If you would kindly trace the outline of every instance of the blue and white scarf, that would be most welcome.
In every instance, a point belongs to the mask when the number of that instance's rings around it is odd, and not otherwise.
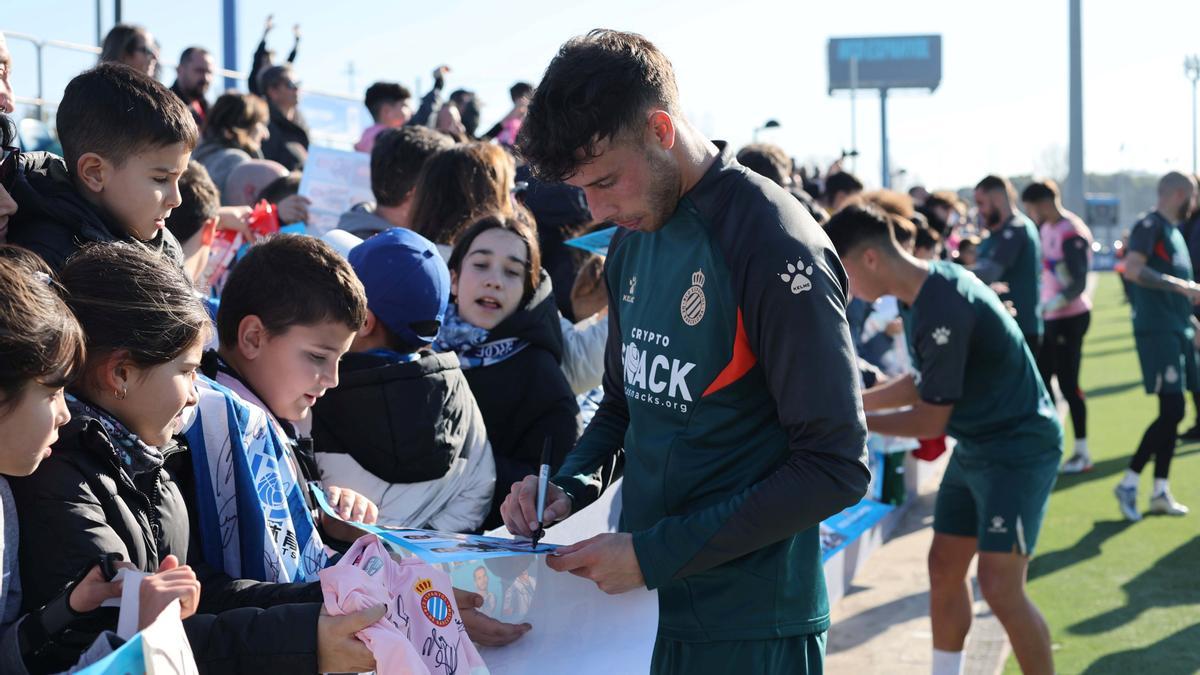
[[[470,324],[458,314],[455,304],[449,304],[433,347],[436,352],[448,352],[452,351],[457,353],[463,370],[497,364],[519,353],[529,345],[528,341],[515,337],[489,341],[489,331]]]
[[[296,476],[288,456],[286,440],[280,437],[265,412],[244,400],[232,391],[206,377],[197,378],[198,402],[193,420],[184,433],[189,445],[196,477],[197,513],[204,560],[232,577],[282,583],[316,581],[318,572],[328,564],[328,557],[303,496],[304,481]]]

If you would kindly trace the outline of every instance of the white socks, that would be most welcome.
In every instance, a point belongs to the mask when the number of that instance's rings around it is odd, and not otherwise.
[[[1120,486],[1126,488],[1137,488],[1139,483],[1139,475],[1128,469],[1120,482]],[[1162,494],[1168,490],[1168,479],[1154,478],[1152,495],[1156,496]]]
[[[1087,438],[1075,440],[1074,447],[1074,454],[1090,460],[1090,457],[1087,445]]]
[[[961,675],[963,662],[963,651],[953,652],[944,651],[933,648],[932,675]]]

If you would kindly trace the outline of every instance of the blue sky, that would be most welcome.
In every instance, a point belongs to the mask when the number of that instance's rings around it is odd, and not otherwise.
[[[1011,0],[1005,4],[939,0],[828,2],[710,1],[648,3],[618,0],[595,3],[532,0],[518,3],[276,0],[240,0],[238,17],[240,66],[245,68],[269,12],[277,17],[270,43],[281,54],[290,47],[290,26],[299,21],[305,31],[297,66],[305,86],[343,93],[348,92],[347,63],[355,62],[357,95],[376,78],[429,86],[431,68],[444,61],[454,68],[448,86],[475,89],[485,101],[484,125],[508,112],[507,86],[520,78],[535,83],[558,46],[567,38],[598,26],[640,31],[659,45],[675,64],[685,114],[706,133],[738,145],[749,141],[755,127],[772,117],[783,125],[761,134],[797,157],[825,163],[850,144],[850,105],[845,93],[831,98],[826,91],[825,50],[829,36],[935,33],[943,34],[943,82],[937,92],[891,92],[889,108],[893,168],[907,169],[906,181],[950,188],[973,183],[986,173],[1051,173],[1063,166],[1067,142],[1067,0]],[[1085,151],[1088,171],[1190,169],[1191,160],[1191,93],[1181,65],[1185,54],[1200,52],[1200,2],[1185,0],[1084,3]],[[221,0],[124,0],[124,19],[149,27],[172,62],[183,47],[197,43],[221,54]],[[0,29],[83,43],[94,42],[94,0],[5,0]],[[877,96],[866,92],[858,102],[858,172],[869,183],[878,184],[879,112]],[[56,98],[71,75],[91,63],[86,56],[51,50],[46,55],[48,97]],[[13,41],[17,94],[34,93],[32,47]],[[104,29],[111,25],[112,0],[104,0]]]

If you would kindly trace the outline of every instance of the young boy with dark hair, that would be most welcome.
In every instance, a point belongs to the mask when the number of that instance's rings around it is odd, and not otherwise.
[[[426,160],[454,144],[446,135],[424,126],[405,126],[398,129],[384,129],[375,140],[371,152],[371,185],[376,204],[373,211],[362,204],[342,214],[337,227],[361,238],[366,238],[392,227],[403,227],[408,221],[408,215],[413,203],[413,195],[417,177]]]
[[[481,413],[455,353],[433,353],[429,348],[437,334],[446,311],[451,286],[448,268],[432,242],[409,230],[394,227],[370,238],[350,251],[349,262],[366,289],[367,316],[340,365],[341,383],[316,404],[313,413],[313,434],[320,471],[329,482],[355,490],[379,505],[379,521],[388,525],[466,532],[478,529],[490,510],[496,471]]]
[[[180,202],[178,184],[196,144],[198,132],[189,109],[161,83],[125,65],[102,64],[75,77],[67,86],[57,114],[57,129],[65,157],[35,152],[23,158],[24,168],[12,192],[21,207],[13,219],[9,241],[35,251],[54,269],[60,268],[68,257],[86,244],[119,241],[137,241],[163,253],[182,266],[183,256],[178,240],[165,229],[166,218]]]
[[[275,235],[252,247],[228,275],[217,316],[219,351],[207,354],[202,372],[269,414],[279,435],[291,440],[295,474],[309,481],[320,479],[310,439],[300,437],[296,424],[307,423],[308,411],[326,391],[338,385],[338,362],[367,318],[367,305],[363,287],[346,261],[322,240],[302,235]],[[353,491],[328,486],[329,501],[345,520],[375,522],[376,506]],[[321,515],[324,532],[336,539],[353,542],[359,531]]]
[[[178,184],[180,203],[166,220],[166,229],[181,244],[184,261],[183,268],[192,283],[199,283],[209,258],[212,240],[220,218],[220,195],[204,166],[197,162],[190,161]]]
[[[354,146],[358,152],[371,153],[378,135],[386,129],[403,126],[414,115],[410,104],[411,92],[400,84],[391,82],[376,82],[367,89],[364,102],[374,121],[373,125],[364,130],[361,138]]]
[[[934,675],[961,672],[963,646],[972,618],[967,572],[972,559],[979,554],[978,577],[983,596],[1006,631],[1023,673],[1053,673],[1050,635],[1044,619],[1025,591],[1026,573],[1057,472],[1063,431],[1021,330],[995,293],[965,268],[948,262],[918,260],[898,245],[888,216],[872,205],[852,204],[833,216],[825,228],[848,274],[850,293],[871,303],[884,294],[899,298],[908,345],[917,373],[871,388],[862,394],[868,429],[884,435],[931,439],[947,433],[959,441],[939,489],[934,517],[934,537],[929,556]]]

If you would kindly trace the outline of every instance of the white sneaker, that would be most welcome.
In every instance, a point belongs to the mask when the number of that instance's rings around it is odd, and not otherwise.
[[[1060,466],[1059,473],[1065,475],[1084,473],[1092,470],[1094,466],[1089,457],[1086,455],[1076,453]]]
[[[1150,501],[1150,513],[1175,516],[1182,516],[1189,513],[1189,508],[1177,502],[1168,490],[1164,490],[1157,494],[1153,495]]]
[[[1132,522],[1140,521],[1142,517],[1138,510],[1136,505],[1137,497],[1137,487],[1125,487],[1118,484],[1114,490],[1114,494],[1116,495],[1122,515],[1128,520]]]

